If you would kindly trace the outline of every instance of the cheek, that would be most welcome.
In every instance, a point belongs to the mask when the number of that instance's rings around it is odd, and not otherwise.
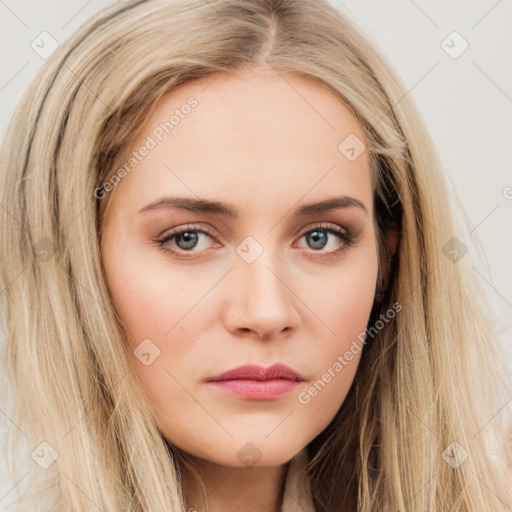
[[[316,432],[321,432],[330,422],[345,399],[356,373],[364,346],[364,337],[374,300],[375,286],[378,269],[377,254],[370,251],[329,281],[329,286],[309,294],[310,304],[315,304],[312,308],[323,325],[328,327],[331,336],[319,336],[320,342],[310,343],[305,347],[305,358],[314,370],[315,378],[298,393],[297,399],[299,404],[314,420]],[[309,290],[313,289],[313,283],[308,282]]]
[[[324,338],[327,344],[322,351],[323,354],[332,356],[332,350],[340,350],[366,327],[374,301],[378,266],[377,250],[373,244],[363,250],[341,262],[338,268],[330,273],[327,279],[319,275],[308,277],[301,288],[300,295],[306,298],[307,303],[316,314],[317,318],[322,321],[328,329],[326,332],[331,334]],[[317,281],[321,283],[321,286],[315,285],[315,277]]]
[[[118,275],[113,275],[109,281],[116,310],[123,321],[126,339],[133,350],[145,339],[164,341],[166,345],[179,334],[188,329],[187,325],[193,315],[194,305],[198,303],[201,297],[201,287],[193,285],[183,272],[174,272],[163,274],[145,269],[136,264],[132,266],[126,265],[120,270]]]
[[[205,324],[210,325],[213,319],[213,303],[203,299],[211,286],[211,275],[201,279],[196,271],[191,277],[191,272],[178,267],[173,269],[168,266],[148,265],[143,257],[137,258],[126,258],[118,264],[106,266],[108,282],[115,308],[122,322],[127,349],[135,371],[157,410],[171,395],[181,401],[183,389],[178,382],[182,382],[190,388],[186,380],[191,378],[191,368],[199,368],[203,353]]]
[[[153,406],[158,422],[174,432],[181,432],[183,427],[174,415],[169,414],[170,396],[174,407],[181,411],[180,418],[191,414],[190,407],[194,405],[185,389],[190,389],[190,369],[198,366],[197,343],[191,343],[198,340],[197,307],[204,290],[188,278],[187,272],[161,272],[154,268],[148,269],[138,261],[125,259],[120,265],[110,266],[108,280],[115,308],[122,321],[127,351],[136,375]]]

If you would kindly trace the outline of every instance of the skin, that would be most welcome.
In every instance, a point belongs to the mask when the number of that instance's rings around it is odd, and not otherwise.
[[[349,161],[337,147],[351,133],[364,140],[362,128],[342,102],[321,84],[294,76],[283,77],[258,70],[236,77],[223,74],[183,84],[163,97],[132,147],[138,149],[152,132],[192,95],[199,103],[115,188],[102,232],[102,258],[114,304],[125,326],[127,346],[137,375],[155,411],[158,426],[167,442],[193,456],[207,488],[209,511],[279,511],[287,463],[329,424],[349,392],[360,358],[360,351],[307,405],[299,402],[298,395],[311,387],[366,328],[374,299],[378,267],[376,234],[373,216],[373,200],[368,151],[364,151],[355,161]],[[270,365],[280,361],[301,373],[307,379],[294,391],[274,400],[251,400],[229,395],[202,380],[244,364]],[[239,211],[238,218],[166,208],[137,213],[143,206],[170,194],[227,202]],[[198,245],[188,250],[189,260],[166,253],[155,241],[175,228],[186,228],[187,223],[198,229],[211,228],[213,236],[199,233]],[[292,213],[296,207],[341,195],[351,196],[365,205],[367,212],[353,206],[299,218]],[[320,223],[357,232],[356,243],[341,254],[320,258],[344,244],[342,239],[323,230],[324,247],[315,246],[310,233]],[[250,264],[235,251],[248,236],[253,237],[264,251]],[[133,352],[148,337],[161,354],[146,367]],[[247,442],[258,448],[260,459],[250,466],[236,454],[250,452]],[[191,480],[186,480],[191,506],[203,511],[204,507]],[[186,239],[178,237],[164,246],[188,254]]]

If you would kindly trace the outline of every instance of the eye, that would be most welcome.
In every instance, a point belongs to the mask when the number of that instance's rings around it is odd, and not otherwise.
[[[323,223],[305,232],[300,239],[301,240],[305,238],[309,247],[315,252],[320,253],[318,257],[326,257],[340,255],[351,247],[356,242],[355,237],[352,233],[337,225],[328,223]],[[334,249],[323,251],[322,249],[333,244],[334,244]],[[336,237],[343,242],[341,244],[335,241]]]
[[[313,253],[320,253],[316,257],[327,257],[340,255],[354,245],[356,241],[355,235],[336,224],[322,223],[304,232],[299,240],[306,239],[308,245]],[[163,252],[170,254],[177,258],[190,259],[197,257],[193,253],[200,253],[208,249],[208,238],[212,239],[213,235],[210,230],[204,228],[200,229],[194,225],[188,225],[184,228],[175,230],[167,234],[160,239],[155,240]],[[326,247],[334,245],[330,250],[322,250]],[[217,244],[218,248],[222,244]],[[339,241],[336,243],[336,237]]]
[[[184,229],[176,230],[166,235],[162,239],[156,240],[163,252],[172,254],[179,258],[188,258],[192,257],[183,253],[191,253],[200,252],[206,249],[208,244],[205,242],[205,238],[212,238],[212,235],[208,229],[198,229],[198,227],[193,225],[187,225]],[[168,247],[168,243],[173,241],[177,250]],[[198,250],[192,250],[198,248]]]

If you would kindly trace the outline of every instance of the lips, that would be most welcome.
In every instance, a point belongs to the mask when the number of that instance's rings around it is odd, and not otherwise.
[[[247,365],[235,368],[216,376],[205,379],[205,382],[218,390],[233,396],[247,400],[276,400],[284,397],[288,395],[298,387],[305,379],[301,374],[289,367],[281,363],[277,363],[267,368],[255,365]]]
[[[206,379],[207,382],[215,382],[233,380],[241,380],[264,381],[278,379],[284,379],[292,381],[300,382],[305,380],[301,374],[289,367],[280,363],[278,363],[266,368],[256,365],[246,365],[235,368],[218,375]]]

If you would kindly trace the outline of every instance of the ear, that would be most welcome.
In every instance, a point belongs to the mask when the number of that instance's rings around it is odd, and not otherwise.
[[[395,253],[397,249],[398,245],[398,240],[399,236],[398,231],[395,224],[394,224],[386,229],[386,238],[389,250],[389,257],[391,258]],[[389,265],[387,261],[386,263],[381,277],[378,281],[377,285],[375,298],[377,302],[382,302],[384,295],[384,291],[387,285],[389,277],[388,273],[389,271]]]
[[[390,252],[390,256],[393,256],[397,248],[398,242],[398,231],[394,225],[393,227],[389,228],[386,233],[388,246]]]

